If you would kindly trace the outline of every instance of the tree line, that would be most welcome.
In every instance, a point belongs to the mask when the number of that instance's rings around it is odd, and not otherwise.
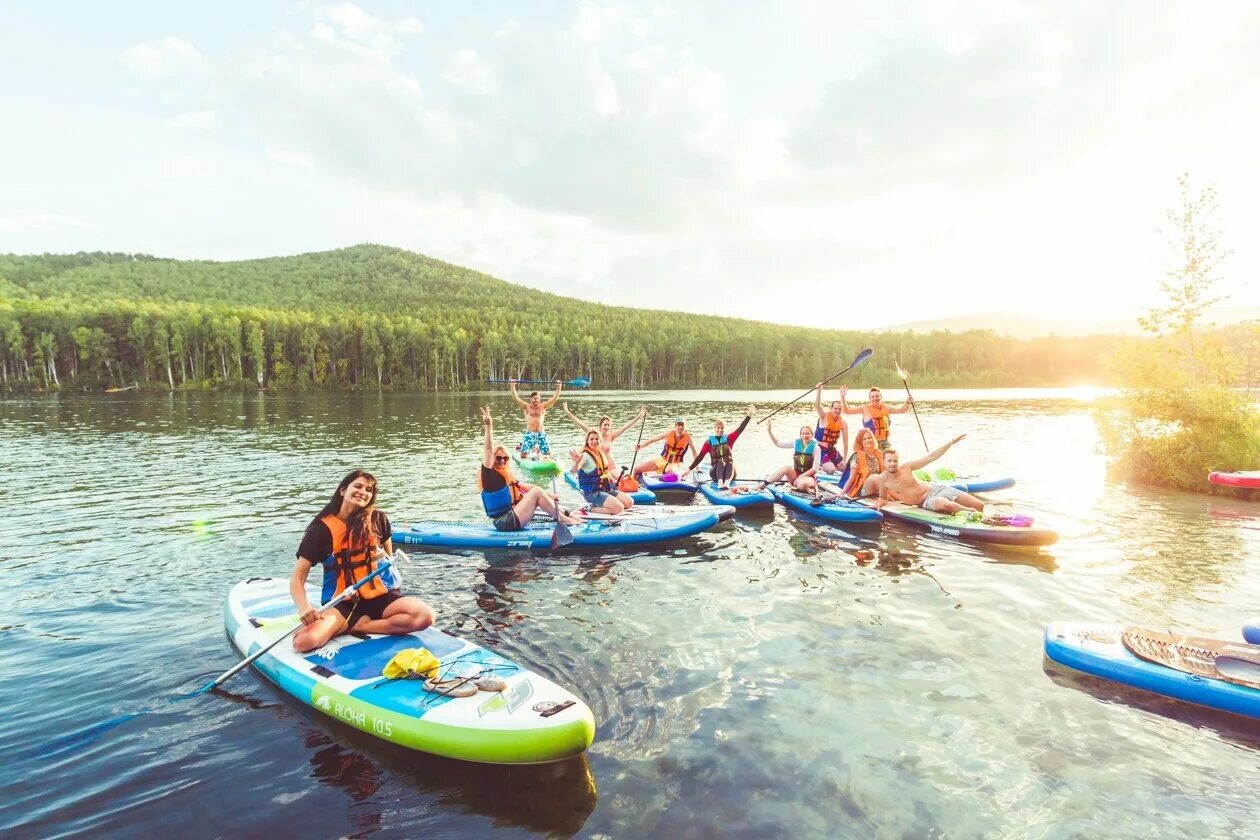
[[[820,330],[739,320],[605,306],[543,293],[393,248],[362,246],[332,252],[231,263],[174,261],[127,254],[0,256],[0,383],[7,389],[88,389],[137,383],[146,388],[476,388],[488,378],[591,378],[597,388],[729,387],[736,388],[805,387],[842,369],[864,346],[876,349],[860,381],[895,385],[894,356],[918,386],[1051,386],[1106,381],[1103,358],[1132,339],[1110,336],[1016,340],[985,331],[921,334]]]

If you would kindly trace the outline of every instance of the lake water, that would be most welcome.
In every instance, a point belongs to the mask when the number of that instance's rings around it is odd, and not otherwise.
[[[197,686],[239,659],[223,633],[222,600],[232,584],[248,576],[287,576],[303,529],[350,467],[365,466],[380,478],[380,504],[398,524],[413,518],[479,519],[474,472],[480,453],[477,405],[490,401],[504,433],[520,424],[505,395],[283,394],[11,398],[0,402],[0,554],[10,595],[0,630],[3,768],[0,831],[7,836],[381,836],[836,837],[1253,837],[1260,732],[1253,723],[1076,677],[1042,658],[1041,629],[1052,619],[1126,621],[1237,640],[1240,622],[1260,610],[1260,504],[1137,489],[1107,480],[1088,406],[1094,391],[924,391],[919,404],[929,443],[969,435],[944,462],[960,472],[1015,475],[1020,484],[998,496],[1060,530],[1060,544],[1043,551],[983,549],[885,525],[881,532],[856,534],[791,518],[780,508],[656,550],[612,555],[411,554],[407,585],[436,607],[442,627],[491,647],[579,692],[595,710],[597,740],[584,758],[542,767],[504,768],[472,765],[399,750],[334,722],[283,695],[250,670],[228,683],[224,694],[167,704],[66,755],[37,759],[36,745]],[[794,393],[649,392],[573,395],[570,407],[590,421],[607,411],[618,423],[646,404],[651,435],[679,414],[706,430],[715,416],[737,423],[745,404],[773,405]],[[735,447],[742,474],[752,476],[786,461],[755,425]],[[892,429],[902,452],[922,450],[912,416],[899,416]],[[557,411],[547,425],[566,451],[580,437]],[[792,408],[774,426],[786,438],[809,414]],[[628,462],[633,431],[616,448]]]

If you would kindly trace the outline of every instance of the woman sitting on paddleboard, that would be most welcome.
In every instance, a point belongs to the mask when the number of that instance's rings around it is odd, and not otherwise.
[[[680,417],[675,423],[674,428],[636,445],[636,452],[657,442],[665,441],[660,457],[646,460],[635,468],[634,473],[635,478],[647,472],[656,472],[662,475],[669,473],[677,475],[685,473],[684,462],[685,454],[689,451],[694,456],[696,451],[692,437],[686,429],[686,421]]]
[[[488,406],[482,408],[482,420],[484,428],[484,452],[479,475],[480,494],[485,511],[496,529],[502,531],[520,531],[539,508],[566,525],[580,525],[583,521],[570,516],[558,508],[556,497],[537,486],[523,487],[512,473],[509,463],[510,455],[504,447],[495,445],[493,438],[493,423]]]
[[[305,586],[312,566],[323,565],[322,601],[326,602],[375,571],[378,562],[392,556],[391,526],[388,517],[376,508],[377,481],[370,473],[356,469],[342,480],[330,500],[307,528],[297,552],[297,559],[290,583],[290,591],[304,626],[293,637],[294,650],[304,652],[319,648],[335,636],[350,631],[377,634],[404,634],[424,629],[435,621],[435,612],[429,605],[416,597],[401,595],[389,571],[359,588],[356,594],[323,613],[310,605]]]
[[[759,485],[758,489],[763,489],[767,483],[774,483],[787,479],[794,488],[803,492],[812,492],[816,486],[817,456],[819,448],[814,439],[814,429],[809,426],[801,426],[798,439],[782,442],[773,434],[772,421],[767,421],[767,431],[774,445],[778,448],[793,450],[792,465],[778,470],[770,475]]]
[[[710,480],[723,489],[729,488],[735,476],[735,467],[733,459],[733,447],[755,412],[755,406],[749,405],[745,416],[736,430],[729,435],[724,434],[724,421],[715,421],[714,434],[706,440],[686,471],[694,471],[706,454],[710,455],[711,463]]]
[[[868,428],[861,428],[853,441],[853,452],[847,463],[842,485],[843,495],[849,498],[862,498],[878,495],[879,491],[877,478],[884,469],[884,458],[877,435]]]
[[[579,488],[587,502],[592,505],[595,512],[617,515],[634,506],[633,499],[627,494],[616,489],[617,476],[612,473],[610,460],[600,448],[601,437],[599,431],[592,429],[586,433],[585,444],[583,450],[573,450],[569,453],[573,461],[571,471],[575,473]]]
[[[588,434],[592,431],[597,431],[600,439],[599,448],[607,458],[609,470],[615,475],[617,473],[616,464],[612,451],[612,443],[646,416],[647,408],[641,408],[637,414],[620,429],[612,430],[612,419],[606,415],[600,418],[597,428],[589,426],[571,412],[566,402],[562,406],[564,412],[584,433]]]

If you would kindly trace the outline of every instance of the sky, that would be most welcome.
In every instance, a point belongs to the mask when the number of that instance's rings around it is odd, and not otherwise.
[[[525,285],[591,300],[855,330],[995,310],[1064,315],[1150,304],[1171,252],[1159,230],[1182,172],[1219,190],[1227,259],[1221,286],[1235,305],[1259,305],[1260,217],[1260,4],[1252,2],[802,2],[572,3],[293,2],[9,3],[0,4],[0,252],[104,250],[223,260],[290,254],[375,242],[407,248]]]

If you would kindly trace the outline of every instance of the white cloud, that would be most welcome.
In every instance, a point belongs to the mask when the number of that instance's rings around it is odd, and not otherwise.
[[[454,85],[474,93],[486,95],[496,92],[499,86],[494,68],[472,49],[464,48],[456,51],[449,56],[442,74],[442,78]]]
[[[137,75],[154,78],[185,75],[203,70],[205,66],[205,60],[202,55],[192,44],[178,37],[170,36],[158,40],[137,44],[123,51],[119,58],[122,64]]]

